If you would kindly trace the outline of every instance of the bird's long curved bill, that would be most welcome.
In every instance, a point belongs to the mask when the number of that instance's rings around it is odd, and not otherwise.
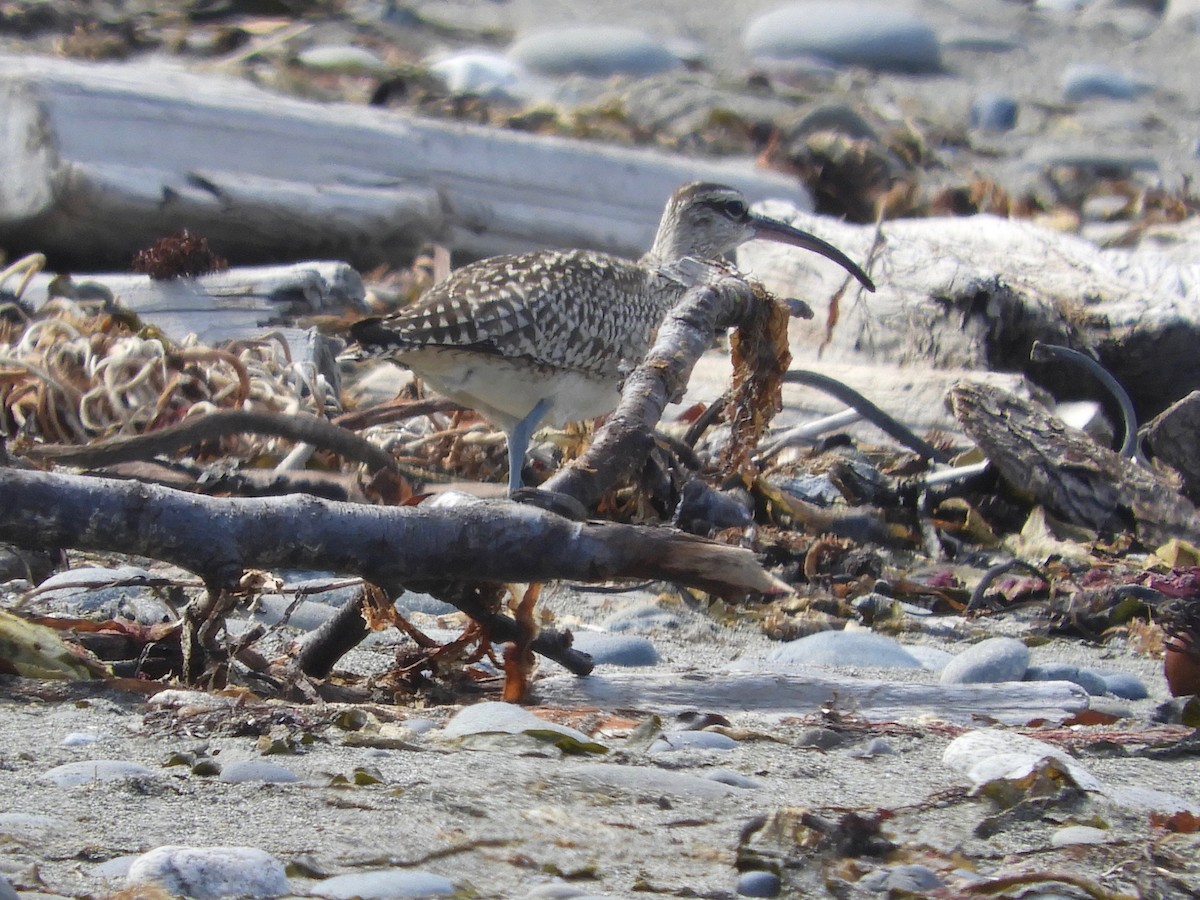
[[[875,291],[875,285],[868,275],[855,263],[841,251],[829,243],[805,231],[798,229],[778,220],[755,215],[751,220],[756,238],[788,244],[815,252],[836,263],[852,275],[869,291]]]

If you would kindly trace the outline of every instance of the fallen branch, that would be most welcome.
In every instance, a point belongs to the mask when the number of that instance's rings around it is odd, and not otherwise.
[[[568,579],[586,581],[628,577],[671,580],[729,598],[785,591],[787,587],[760,568],[751,552],[667,529],[604,523],[576,523],[537,509],[509,503],[479,503],[447,510],[418,507],[382,507],[320,500],[309,496],[233,499],[206,497],[152,484],[0,468],[0,507],[9,511],[0,523],[0,539],[28,546],[50,546],[136,554],[174,564],[198,574],[212,590],[234,587],[245,568],[294,567],[358,575],[393,592],[417,580],[442,580],[451,572],[455,580],[496,582]]]
[[[93,467],[146,459],[206,441],[247,433],[274,436],[311,444],[319,448],[331,450],[347,458],[366,464],[371,471],[398,468],[395,459],[387,452],[352,432],[317,416],[299,413],[287,414],[264,411],[238,410],[216,410],[200,416],[191,417],[172,425],[137,435],[118,437],[89,445],[33,445],[23,454],[32,459],[86,467]]]

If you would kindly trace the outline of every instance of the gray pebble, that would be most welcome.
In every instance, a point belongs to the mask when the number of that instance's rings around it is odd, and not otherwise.
[[[769,653],[769,660],[786,666],[817,665],[829,666],[850,664],[867,667],[921,668],[920,663],[897,642],[885,636],[863,631],[826,631],[811,635],[787,643]]]
[[[101,735],[93,732],[71,732],[64,736],[59,746],[72,749],[78,749],[90,747],[97,743],[101,740]]]
[[[393,898],[411,898],[452,895],[455,889],[452,882],[442,876],[417,870],[401,869],[387,869],[369,872],[353,873],[333,877],[317,883],[309,890],[313,895],[331,900],[389,900]]]
[[[743,45],[750,56],[778,60],[813,57],[840,65],[855,65],[882,71],[933,72],[941,69],[940,50],[936,33],[923,20],[889,6],[862,2],[804,2],[778,8],[752,19],[744,32]]]
[[[386,70],[386,66],[380,58],[366,49],[349,45],[327,45],[307,48],[298,53],[296,58],[302,65],[312,68],[329,71],[378,73]]]
[[[1116,697],[1127,700],[1138,700],[1145,699],[1150,695],[1146,686],[1137,676],[1126,673],[1115,673],[1107,674],[1101,673],[1099,677],[1103,679],[1107,692]]]
[[[444,726],[441,733],[444,739],[454,740],[480,734],[521,734],[529,731],[538,734],[554,733],[582,744],[593,744],[593,739],[581,731],[540,718],[524,708],[499,701],[485,701],[464,708],[455,714]]]
[[[1029,650],[1023,643],[1013,638],[998,637],[985,640],[966,649],[949,662],[942,671],[940,678],[942,684],[990,683],[1022,680],[1029,665]]]
[[[1062,98],[1071,103],[1089,99],[1102,98],[1124,100],[1131,100],[1151,90],[1150,86],[1123,73],[1101,64],[1073,64],[1066,68],[1061,77]]]
[[[1011,130],[1016,126],[1019,108],[1017,101],[1008,95],[989,92],[978,95],[972,103],[970,111],[970,126],[981,131],[998,133]]]
[[[923,865],[911,864],[896,866],[870,873],[858,881],[861,886],[877,892],[887,892],[890,897],[892,890],[903,894],[920,895],[944,887],[944,883],[933,870]]]
[[[301,780],[294,772],[285,766],[263,759],[234,760],[222,766],[219,781],[227,783],[246,783],[250,782],[271,783],[293,783]]]
[[[599,895],[594,895],[576,886],[563,882],[549,882],[532,888],[526,895],[526,900],[600,900]]]
[[[679,59],[664,46],[640,31],[618,26],[566,26],[538,32],[519,39],[508,51],[508,57],[533,72],[550,76],[564,76],[574,74],[603,78],[619,74],[645,76],[680,68]]]
[[[1086,844],[1100,844],[1107,841],[1107,833],[1102,829],[1089,826],[1075,825],[1057,829],[1050,837],[1050,846],[1055,847]]]
[[[1024,681],[1066,681],[1074,683],[1083,688],[1090,696],[1101,696],[1107,693],[1106,683],[1099,675],[1087,669],[1082,669],[1076,666],[1062,663],[1047,663],[1049,664],[1030,665],[1025,672]]]
[[[832,729],[820,727],[808,727],[799,732],[796,738],[796,745],[802,747],[811,747],[823,750],[829,750],[842,746],[846,741],[846,736]]]
[[[148,777],[153,778],[159,775],[153,771],[135,763],[117,760],[89,760],[60,765],[42,774],[40,780],[47,781],[59,787],[65,788],[101,782],[115,781],[133,778]]]
[[[878,737],[872,739],[860,748],[855,748],[847,751],[847,755],[857,758],[869,758],[884,755],[897,755],[897,752],[886,739]]]
[[[737,892],[739,896],[754,897],[775,897],[779,895],[781,888],[781,882],[779,876],[772,872],[759,870],[744,872],[739,876],[737,884]]]
[[[260,849],[248,847],[209,847],[163,846],[142,855],[130,866],[126,881],[127,886],[149,883],[158,885],[170,893],[200,900],[219,900],[223,898],[272,898],[293,892],[281,862]]]
[[[573,648],[589,654],[597,665],[610,665],[626,667],[636,667],[653,666],[659,662],[659,656],[653,644],[643,636],[611,634],[591,631],[574,631],[573,636]]]
[[[647,752],[652,754],[687,749],[730,750],[737,746],[737,742],[731,738],[718,732],[700,731],[677,731],[665,733],[649,747]]]

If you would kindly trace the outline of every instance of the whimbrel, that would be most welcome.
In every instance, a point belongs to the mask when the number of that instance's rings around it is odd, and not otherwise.
[[[534,430],[542,423],[558,425],[599,416],[617,407],[623,377],[648,351],[654,331],[690,286],[672,267],[687,257],[716,260],[749,239],[775,240],[817,252],[845,268],[870,291],[875,287],[867,275],[838,249],[816,237],[777,220],[751,213],[742,194],[729,186],[695,182],[677,189],[667,203],[651,250],[638,261],[585,250],[547,251],[491,257],[466,266],[433,287],[414,305],[389,316],[362,320],[351,327],[353,357],[385,356],[411,369],[442,395],[479,412],[507,433],[510,493],[520,487],[525,452]]]

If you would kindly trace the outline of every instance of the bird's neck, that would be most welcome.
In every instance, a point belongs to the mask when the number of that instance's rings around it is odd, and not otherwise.
[[[696,255],[695,250],[685,241],[672,221],[664,220],[660,225],[651,248],[642,258],[642,264],[657,267],[671,264],[687,256]]]

